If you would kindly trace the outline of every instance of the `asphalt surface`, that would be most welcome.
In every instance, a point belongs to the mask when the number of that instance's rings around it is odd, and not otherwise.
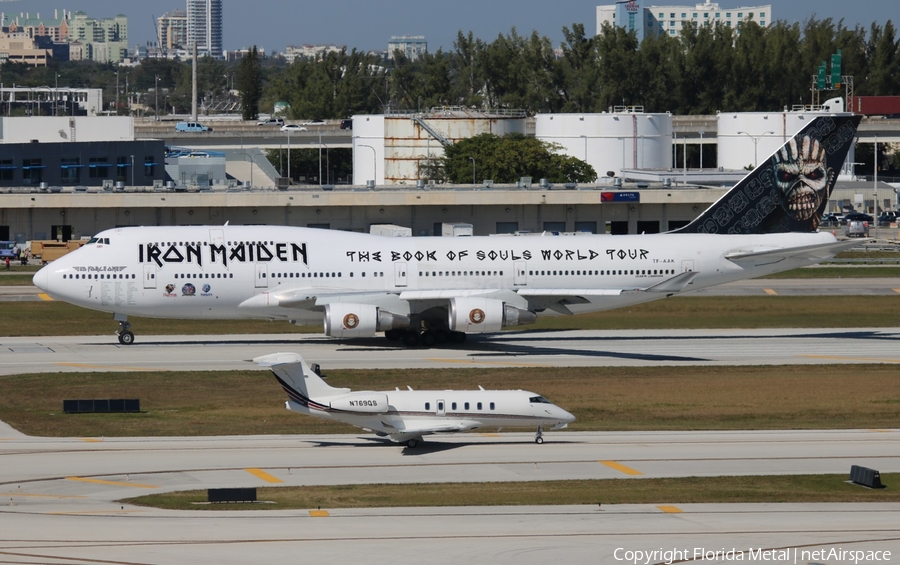
[[[705,432],[546,433],[544,445],[534,445],[529,434],[480,434],[437,439],[416,450],[353,436],[259,436],[208,438],[27,438],[0,426],[0,561],[14,563],[254,563],[303,558],[303,562],[490,563],[539,564],[557,558],[576,563],[631,563],[624,552],[678,549],[691,561],[727,562],[704,552],[734,550],[750,560],[750,551],[787,548],[792,558],[756,560],[843,563],[853,560],[804,557],[803,551],[895,551],[900,545],[900,504],[673,504],[609,505],[600,499],[569,506],[267,510],[263,501],[259,511],[166,511],[116,502],[123,498],[173,490],[287,485],[548,480],[606,478],[633,480],[655,477],[829,473],[847,473],[852,463],[894,471],[900,469],[900,430]],[[665,562],[661,556],[639,563]]]
[[[543,446],[533,444],[533,434],[475,434],[436,437],[417,450],[378,441],[372,435],[143,438],[28,438],[0,422],[0,563],[92,564],[180,563],[339,562],[544,564],[555,559],[575,563],[631,563],[756,561],[778,563],[891,563],[900,557],[900,504],[671,504],[611,505],[597,499],[569,506],[334,509],[180,512],[140,507],[116,501],[146,493],[225,487],[330,484],[513,481],[613,478],[632,480],[657,477],[847,473],[853,464],[877,468],[883,473],[900,472],[900,430],[698,432],[546,433]],[[713,365],[843,363],[900,363],[900,328],[845,329],[516,332],[473,338],[460,348],[407,349],[379,339],[340,342],[317,336],[138,336],[133,346],[120,346],[114,336],[0,338],[0,373],[193,369],[257,369],[248,359],[277,350],[298,351],[324,368],[488,367],[511,366],[548,368],[589,365]],[[896,294],[900,279],[825,279],[818,281],[745,281],[702,292],[723,295],[787,294]],[[0,287],[0,300],[40,300],[34,287]]]
[[[832,329],[797,328],[793,329],[703,330],[607,330],[506,332],[484,336],[472,336],[464,345],[412,349],[380,338],[339,341],[317,335],[300,334],[153,336],[137,335],[134,345],[120,346],[115,335],[93,336],[0,337],[0,374],[100,371],[195,370],[262,370],[250,361],[263,354],[285,351],[299,352],[310,362],[319,363],[324,369],[494,367],[557,368],[571,366],[674,366],[697,365],[717,366],[746,365],[900,363],[900,328],[868,328]]]

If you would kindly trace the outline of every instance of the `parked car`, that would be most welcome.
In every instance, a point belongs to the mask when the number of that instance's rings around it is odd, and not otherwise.
[[[264,126],[269,125],[284,126],[284,119],[280,117],[270,117],[270,118],[258,122],[256,126]]]
[[[353,122],[352,119],[343,119],[340,124],[340,128],[341,130],[352,129]]]
[[[209,127],[197,122],[177,122],[175,128],[175,132],[209,132],[214,131]]]
[[[321,119],[313,119],[302,123],[301,125],[308,126],[313,126],[324,125],[326,124],[325,120]]]
[[[820,224],[822,226],[838,226],[842,224],[843,217],[841,214],[831,213],[827,213],[822,216]]]
[[[878,221],[878,226],[889,226],[890,224],[898,222],[897,212],[893,211],[885,211],[879,216]]]
[[[281,126],[280,130],[284,132],[301,131],[308,131],[308,128],[300,125],[294,124],[286,124]]]
[[[846,223],[853,221],[861,221],[871,223],[873,222],[873,216],[859,212],[849,212],[844,215],[843,221]]]
[[[865,221],[854,220],[848,222],[845,231],[847,237],[869,237],[869,222]]]

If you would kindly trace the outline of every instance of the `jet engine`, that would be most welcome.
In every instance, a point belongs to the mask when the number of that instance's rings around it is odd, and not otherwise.
[[[360,337],[372,337],[378,332],[407,327],[410,322],[408,317],[381,310],[377,307],[372,305],[345,303],[331,303],[325,305],[324,324],[324,335],[337,338]]]
[[[495,332],[505,327],[529,324],[536,322],[537,315],[533,312],[515,307],[494,299],[475,297],[459,297],[450,299],[449,318],[449,326],[452,331],[458,331],[466,333],[478,333]]]
[[[334,399],[330,401],[330,409],[351,412],[359,412],[373,414],[379,414],[386,413],[389,408],[387,395],[382,393],[368,392],[357,392]]]

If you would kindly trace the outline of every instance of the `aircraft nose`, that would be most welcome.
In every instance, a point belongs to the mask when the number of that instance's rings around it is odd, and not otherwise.
[[[565,410],[561,408],[558,408],[560,412],[560,417],[564,422],[569,423],[574,422],[576,418],[575,417],[574,415]]]
[[[33,277],[33,284],[45,292],[49,290],[49,266],[45,266],[38,271]]]

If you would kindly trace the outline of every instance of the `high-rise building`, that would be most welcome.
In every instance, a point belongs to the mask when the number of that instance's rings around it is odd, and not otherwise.
[[[427,53],[427,42],[424,36],[413,36],[406,35],[402,36],[392,36],[388,44],[388,57],[392,59],[395,51],[399,51],[405,55],[409,60],[415,60]]]
[[[157,29],[158,45],[160,50],[167,52],[179,49],[185,49],[187,46],[187,11],[177,9],[163,15],[157,19]]]
[[[195,41],[197,46],[198,56],[208,56],[219,59],[223,59],[223,21],[222,0],[187,0],[187,49],[192,51]]]
[[[693,5],[653,5],[641,6],[636,0],[620,0],[612,5],[596,6],[597,30],[598,34],[604,23],[620,26],[629,31],[635,31],[640,42],[648,34],[660,34],[677,35],[687,22],[699,25],[710,25],[719,24],[739,30],[742,23],[753,21],[764,27],[772,25],[772,13],[771,4],[753,7],[721,8],[719,4],[709,0]]]

